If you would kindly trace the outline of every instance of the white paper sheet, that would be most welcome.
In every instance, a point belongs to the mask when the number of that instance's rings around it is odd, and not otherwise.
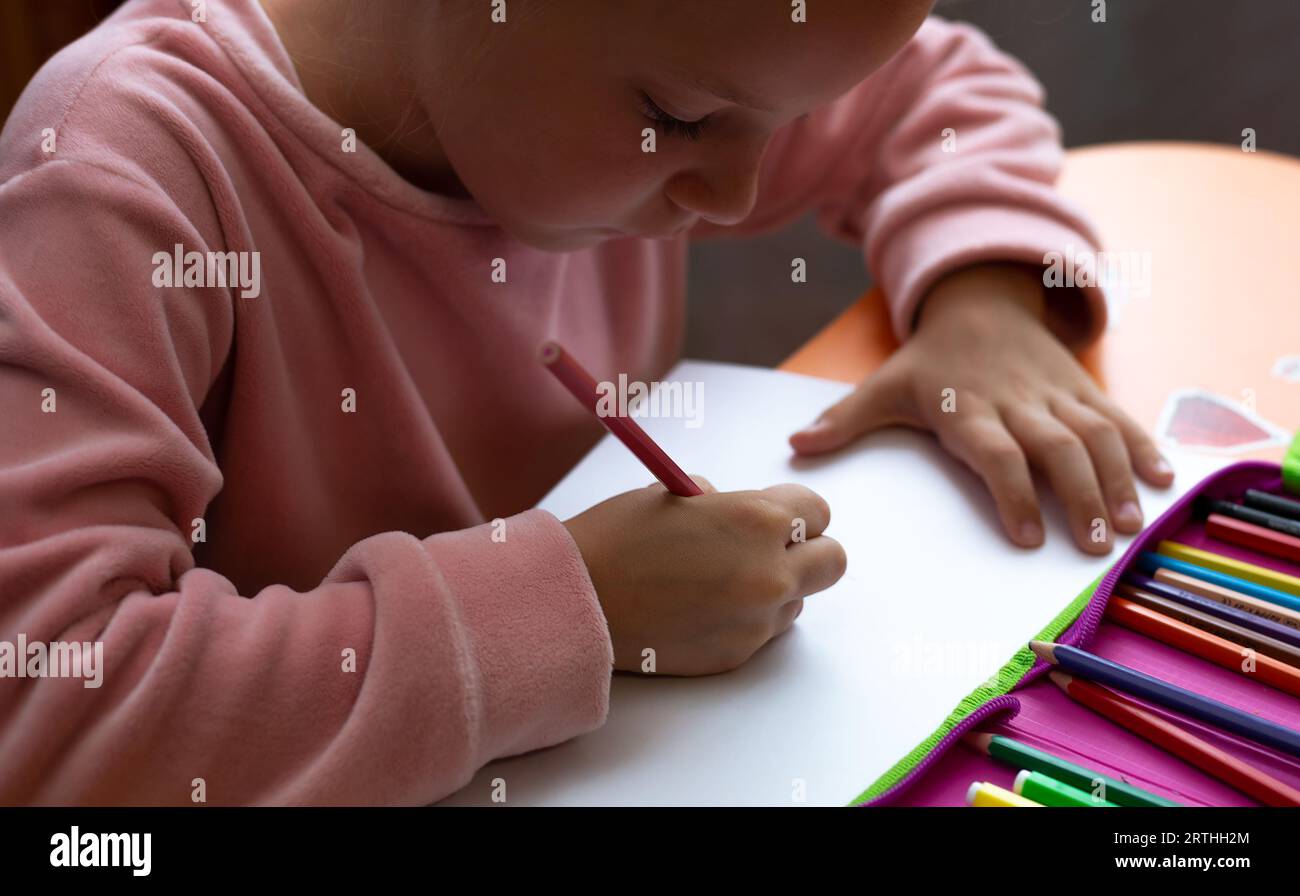
[[[444,805],[491,804],[495,779],[504,779],[506,805],[844,805],[933,731],[953,709],[1121,554],[1123,539],[1109,558],[1088,558],[1073,545],[1056,500],[1044,494],[1048,544],[1036,551],[1017,550],[1003,537],[992,502],[978,479],[940,449],[929,435],[897,430],[871,435],[845,451],[811,463],[794,459],[786,439],[850,389],[846,385],[762,369],[684,361],[665,379],[704,384],[701,425],[689,429],[682,419],[640,419],[641,424],[686,471],[708,477],[721,490],[756,488],[787,481],[803,483],[827,498],[833,512],[828,534],[845,544],[849,571],[835,587],[809,598],[794,628],[735,672],[700,679],[614,676],[609,720],[601,730],[555,747],[492,763]],[[607,436],[540,504],[564,520],[608,496],[645,485],[653,479],[622,444]],[[1225,459],[1174,455],[1178,479],[1169,491],[1142,490],[1143,507],[1148,522]]]

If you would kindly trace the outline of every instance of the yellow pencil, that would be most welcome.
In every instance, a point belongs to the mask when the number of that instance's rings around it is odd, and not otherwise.
[[[1171,541],[1160,541],[1157,550],[1159,554],[1206,568],[1260,585],[1300,597],[1300,578],[1281,572]]]
[[[988,782],[973,782],[968,790],[966,799],[967,805],[974,807],[1044,807],[1041,803],[1036,802]]]

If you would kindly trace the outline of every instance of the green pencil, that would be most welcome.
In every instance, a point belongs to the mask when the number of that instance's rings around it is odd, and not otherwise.
[[[1097,797],[1093,794],[1064,783],[1040,772],[1023,769],[1017,774],[1013,787],[1013,792],[1046,806],[1059,807],[1116,807],[1117,804]]]
[[[998,761],[1022,769],[1039,772],[1090,794],[1098,781],[1104,786],[1104,799],[1119,806],[1138,807],[1178,807],[1177,803],[1105,775],[1093,771],[1004,736],[975,732],[966,736],[965,741],[976,750]]]
[[[1289,491],[1296,494],[1300,494],[1300,431],[1298,431],[1282,463],[1284,487]]]

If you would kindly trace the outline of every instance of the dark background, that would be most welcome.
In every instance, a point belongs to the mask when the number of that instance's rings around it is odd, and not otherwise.
[[[1191,140],[1240,145],[1242,128],[1255,127],[1259,148],[1300,156],[1300,0],[1106,0],[1107,22],[1091,22],[1092,0],[939,0],[935,13],[979,25],[1006,51],[1022,60],[1047,87],[1048,107],[1062,123],[1067,147],[1128,140]],[[765,365],[776,364],[847,306],[871,284],[859,250],[825,239],[808,219],[782,232],[755,240],[710,242],[692,249],[687,355]],[[0,0],[0,115],[5,115],[30,76],[52,52],[86,31],[118,4],[112,0]],[[797,255],[808,260],[809,283],[797,287],[789,281],[789,259]]]
[[[978,25],[1005,51],[1022,60],[1046,87],[1048,108],[1061,122],[1067,147],[1131,140],[1185,140],[1240,145],[1242,128],[1255,127],[1258,148],[1300,156],[1300,0],[1107,0],[1107,22],[1092,23],[1090,0],[939,0],[935,14]],[[690,269],[690,304],[686,355],[762,365],[777,364],[844,309],[872,283],[859,250],[829,240],[807,219],[782,233],[741,242],[712,241],[693,248]],[[789,260],[797,255],[808,260],[808,282],[799,286],[789,281]]]

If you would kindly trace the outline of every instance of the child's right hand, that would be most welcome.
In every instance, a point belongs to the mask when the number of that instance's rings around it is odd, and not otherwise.
[[[706,494],[687,498],[671,495],[659,484],[615,496],[565,522],[588,568],[610,629],[617,670],[642,672],[646,649],[653,649],[655,673],[702,676],[738,667],[768,641],[789,628],[802,608],[803,597],[831,587],[845,572],[846,556],[841,544],[822,534],[830,519],[829,507],[821,497],[803,486],[787,484],[756,491],[718,493],[706,480],[694,477]]]

